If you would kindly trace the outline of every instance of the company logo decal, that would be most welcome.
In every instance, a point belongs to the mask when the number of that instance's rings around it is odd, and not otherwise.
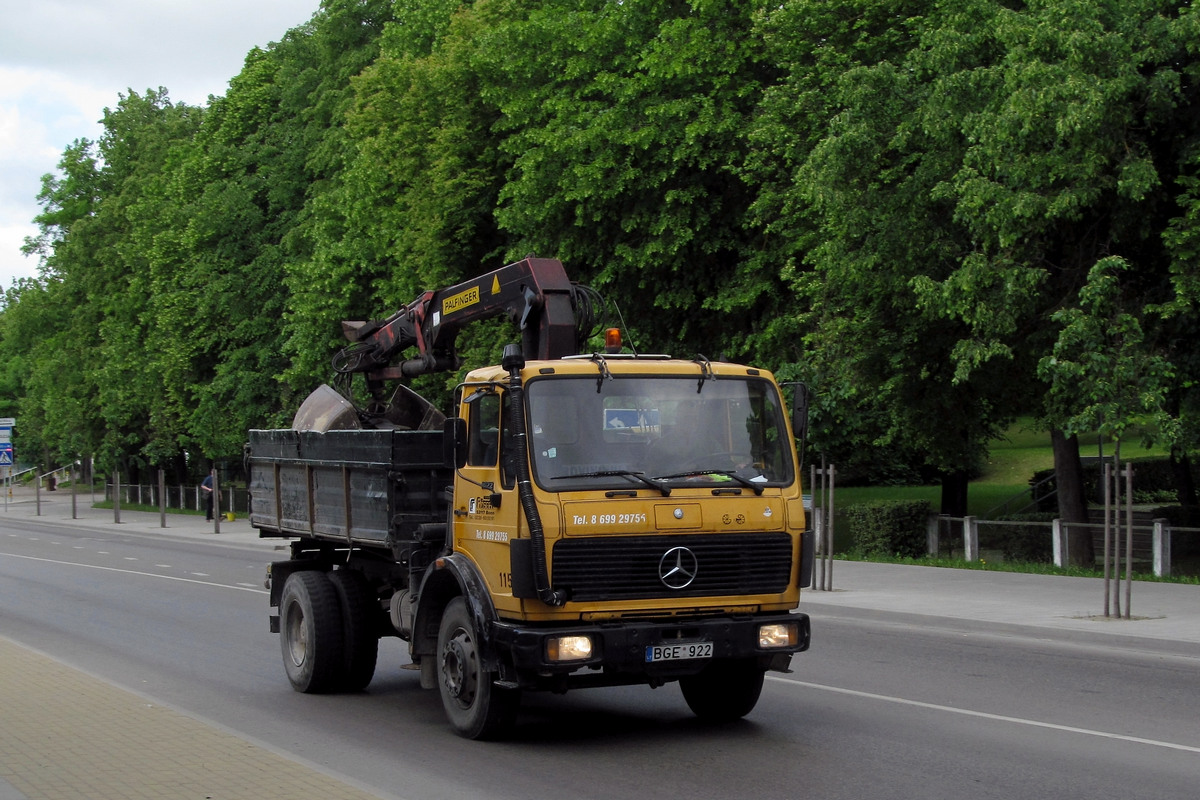
[[[443,300],[442,313],[448,315],[458,310],[478,303],[480,299],[480,292],[478,287],[473,287],[454,296],[448,297]]]
[[[688,547],[678,546],[667,550],[659,561],[659,576],[662,583],[669,588],[677,590],[685,588],[693,582],[698,572],[698,559]]]

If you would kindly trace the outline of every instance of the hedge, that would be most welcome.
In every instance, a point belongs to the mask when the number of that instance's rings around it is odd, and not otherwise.
[[[848,523],[855,551],[862,556],[893,556],[919,558],[925,555],[926,546],[927,520],[931,513],[931,504],[927,501],[878,501],[847,506],[843,512]]]
[[[1056,513],[1038,512],[1011,515],[999,518],[1006,521],[1039,522],[1043,524],[1005,526],[1001,532],[998,541],[1000,549],[1006,561],[1029,563],[1051,563],[1053,559],[1053,545],[1050,525],[1044,524],[1050,522],[1058,515]]]

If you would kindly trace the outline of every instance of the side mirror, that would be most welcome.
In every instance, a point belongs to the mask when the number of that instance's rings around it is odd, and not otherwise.
[[[443,456],[443,463],[448,468],[457,470],[466,464],[468,448],[468,441],[466,420],[461,417],[449,417],[444,421]]]
[[[793,434],[800,442],[799,450],[803,451],[807,439],[809,404],[810,395],[807,386],[802,383],[788,384],[793,390],[791,410]]]

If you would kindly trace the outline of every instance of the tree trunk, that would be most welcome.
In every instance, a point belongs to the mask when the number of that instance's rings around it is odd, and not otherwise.
[[[168,476],[168,481],[174,485],[184,485],[189,481],[188,464],[187,460],[181,452],[173,456],[165,466]]]
[[[1051,433],[1056,479],[1059,518],[1066,523],[1087,523],[1088,513],[1083,487],[1083,476],[1077,436],[1066,437],[1061,430],[1052,429]],[[1070,563],[1075,566],[1095,567],[1095,557],[1092,532],[1090,528],[1074,525],[1068,527],[1068,547]]]
[[[966,470],[960,470],[943,474],[941,486],[941,503],[940,514],[955,517],[966,517],[968,507],[968,493],[969,477]]]
[[[1184,507],[1193,508],[1200,506],[1195,481],[1192,474],[1190,460],[1186,452],[1179,451],[1172,449],[1170,456],[1170,463],[1173,474],[1177,497],[1177,501]]]

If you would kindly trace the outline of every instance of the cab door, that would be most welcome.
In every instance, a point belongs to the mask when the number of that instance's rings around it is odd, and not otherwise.
[[[454,499],[454,549],[468,556],[478,566],[498,609],[516,609],[520,602],[512,598],[512,580],[510,566],[509,542],[518,537],[520,522],[520,504],[516,495],[513,459],[525,456],[516,449],[511,432],[511,410],[507,393],[488,386],[467,397],[464,402],[468,441],[466,463],[455,474]]]

